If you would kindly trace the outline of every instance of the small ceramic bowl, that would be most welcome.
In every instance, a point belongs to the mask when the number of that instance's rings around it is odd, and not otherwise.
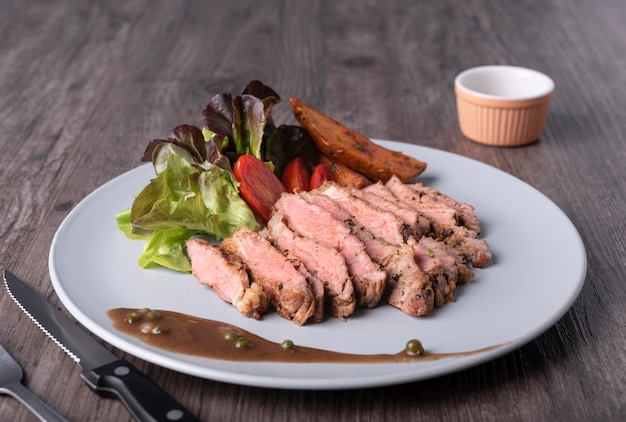
[[[497,146],[517,146],[529,144],[538,140],[544,127],[554,90],[554,83],[551,78],[537,71],[525,68],[512,66],[495,65],[472,68],[460,73],[455,79],[455,89],[459,122],[461,132],[470,139],[480,143]]]

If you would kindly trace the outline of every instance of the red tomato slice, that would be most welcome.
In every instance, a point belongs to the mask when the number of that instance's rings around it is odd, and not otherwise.
[[[332,181],[333,177],[331,172],[329,168],[324,164],[320,163],[314,168],[310,181],[310,189],[312,190],[317,188],[323,185],[327,181]]]
[[[276,175],[259,159],[252,155],[247,154],[239,157],[234,166],[234,172],[235,176],[240,183],[239,190],[241,196],[257,215],[266,222],[269,220],[271,208],[274,204],[286,190]]]
[[[298,156],[289,163],[284,169],[282,177],[282,182],[288,193],[296,193],[310,190],[309,189],[309,171],[302,157]]]

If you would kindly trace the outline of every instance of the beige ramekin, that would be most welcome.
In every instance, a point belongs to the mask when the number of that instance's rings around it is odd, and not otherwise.
[[[460,130],[467,138],[480,143],[497,146],[521,146],[537,141],[542,133],[547,117],[549,107],[554,91],[554,83],[550,77],[534,70],[520,67],[496,65],[472,68],[462,72],[455,78],[455,89]]]

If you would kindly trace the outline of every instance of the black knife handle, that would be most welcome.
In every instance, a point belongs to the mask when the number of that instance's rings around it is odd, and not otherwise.
[[[84,374],[83,377],[88,385],[99,394],[105,396],[113,395],[122,401],[133,416],[139,421],[177,422],[181,421],[200,421],[193,414],[123,358],[108,364],[104,365]]]

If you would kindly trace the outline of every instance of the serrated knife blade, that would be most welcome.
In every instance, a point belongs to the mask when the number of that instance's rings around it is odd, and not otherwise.
[[[101,344],[82,328],[37,293],[24,282],[8,270],[3,270],[4,283],[8,293],[25,314],[29,316],[42,331],[64,350],[81,367],[81,376],[88,386],[98,394],[105,397],[114,397],[120,399],[136,420],[143,421],[198,421],[193,414],[124,359],[120,359]]]

